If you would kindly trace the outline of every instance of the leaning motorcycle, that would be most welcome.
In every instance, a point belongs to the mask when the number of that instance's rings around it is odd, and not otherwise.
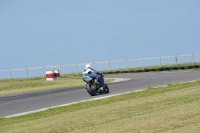
[[[97,94],[109,93],[109,88],[105,82],[104,81],[104,76],[105,75],[101,74],[99,75],[98,76],[98,81],[95,80],[88,76],[84,76],[82,77],[83,81],[85,81],[87,83],[86,86],[87,92],[92,96],[99,95]],[[103,90],[100,90],[101,87],[103,87]]]

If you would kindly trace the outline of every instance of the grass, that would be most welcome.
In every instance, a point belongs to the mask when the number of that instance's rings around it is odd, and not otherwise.
[[[198,133],[200,129],[200,81],[195,82],[173,85],[169,85],[163,88],[149,88],[145,91],[126,94],[105,99],[82,103],[72,105],[58,108],[50,109],[46,111],[42,112],[18,117],[10,118],[4,118],[0,119],[0,132],[7,133],[13,132],[18,133],[36,133],[34,132],[43,133],[52,133],[59,132],[64,133],[68,132],[75,133],[122,133],[155,133],[159,132],[166,133]]]
[[[60,80],[52,81],[46,81],[46,79],[41,78],[37,78],[19,79],[14,79],[10,80],[8,79],[0,80],[0,96],[7,95],[15,94],[19,94],[23,93],[40,91],[57,89],[64,88],[70,88],[74,87],[83,86],[86,84],[81,78],[81,77],[69,75],[70,76],[66,76]],[[108,82],[114,81],[111,79],[109,79],[105,81]]]

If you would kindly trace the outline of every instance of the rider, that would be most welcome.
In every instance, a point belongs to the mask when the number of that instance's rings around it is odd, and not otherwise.
[[[82,74],[82,76],[89,76],[91,78],[95,79],[96,82],[100,80],[99,79],[98,80],[99,76],[97,76],[103,74],[91,68],[90,64],[86,64],[85,68]],[[100,90],[103,90],[103,87],[101,87]],[[94,74],[92,74],[93,71]]]

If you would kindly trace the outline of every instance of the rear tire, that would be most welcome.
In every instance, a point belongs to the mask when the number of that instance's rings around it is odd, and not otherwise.
[[[87,84],[87,88],[86,88],[88,93],[92,96],[95,96],[97,93],[92,89],[92,85],[89,83]]]
[[[104,87],[104,92],[107,93],[109,93],[109,88],[106,83]]]

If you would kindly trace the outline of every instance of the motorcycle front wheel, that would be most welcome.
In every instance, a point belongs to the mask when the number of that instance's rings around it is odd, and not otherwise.
[[[106,83],[104,87],[104,92],[107,93],[109,93],[109,88]]]

